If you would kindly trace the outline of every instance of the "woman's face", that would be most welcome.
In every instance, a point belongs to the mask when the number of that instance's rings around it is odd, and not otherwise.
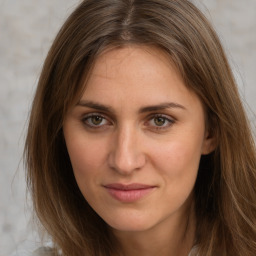
[[[198,97],[192,92],[186,88],[180,76],[168,58],[160,50],[153,48],[133,46],[109,51],[101,55],[97,60],[83,95],[80,100],[67,114],[63,127],[65,140],[77,183],[84,197],[94,210],[114,229],[125,231],[141,231],[182,219],[187,214],[187,209],[193,198],[192,192],[196,178],[201,154],[208,154],[212,149],[212,140],[205,129],[205,117],[203,107]]]

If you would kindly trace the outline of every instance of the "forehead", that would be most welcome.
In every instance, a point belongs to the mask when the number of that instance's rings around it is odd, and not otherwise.
[[[180,74],[168,55],[161,50],[155,47],[130,45],[125,47],[113,49],[109,49],[104,52],[96,59],[85,86],[86,94],[94,88],[94,91],[109,90],[113,87],[117,90],[139,90],[143,89],[145,93],[151,89],[155,88],[164,88],[160,85],[166,85],[171,82],[173,84],[180,85],[181,90],[184,86],[183,80],[180,75]]]
[[[113,49],[106,51],[97,58],[89,78],[85,86],[85,90],[82,96],[83,100],[98,101],[102,104],[111,105],[118,107],[126,105],[150,105],[173,101],[185,102],[186,105],[193,104],[194,99],[198,100],[197,96],[186,87],[180,74],[168,55],[159,49],[154,47],[138,46],[128,46],[123,48]]]
[[[161,70],[164,67],[168,69],[174,69],[178,76],[179,74],[178,70],[168,54],[162,50],[157,47],[153,46],[141,45],[134,45],[130,44],[119,48],[108,48],[104,51],[96,58],[94,67],[92,71],[91,75],[95,76],[98,75],[100,76],[104,74],[105,76],[110,78],[112,74],[113,76],[119,73],[120,69],[126,67],[134,67],[138,68],[137,71],[142,70],[149,73]],[[138,72],[134,72],[135,76]],[[153,63],[156,65],[149,65]]]

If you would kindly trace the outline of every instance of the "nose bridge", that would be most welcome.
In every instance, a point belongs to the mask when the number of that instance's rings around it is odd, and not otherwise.
[[[110,156],[111,160],[111,167],[117,171],[123,174],[130,174],[134,170],[138,169],[142,167],[145,161],[141,148],[139,144],[139,132],[133,125],[129,124],[125,124],[117,129],[115,138],[115,142],[113,145],[113,149]]]

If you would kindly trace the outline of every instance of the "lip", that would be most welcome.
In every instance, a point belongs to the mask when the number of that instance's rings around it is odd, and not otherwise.
[[[114,184],[109,184],[102,186],[107,189],[108,193],[115,199],[122,202],[128,202],[126,203],[138,201],[143,198],[151,192],[157,187],[153,185],[140,184],[138,183],[127,184],[113,183]]]

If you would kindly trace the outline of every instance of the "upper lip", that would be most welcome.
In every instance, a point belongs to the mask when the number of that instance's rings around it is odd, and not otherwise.
[[[134,190],[145,189],[156,187],[157,186],[151,185],[137,183],[127,184],[115,183],[111,183],[113,184],[108,184],[103,186],[110,189],[123,190],[128,190],[126,191],[130,190]]]

